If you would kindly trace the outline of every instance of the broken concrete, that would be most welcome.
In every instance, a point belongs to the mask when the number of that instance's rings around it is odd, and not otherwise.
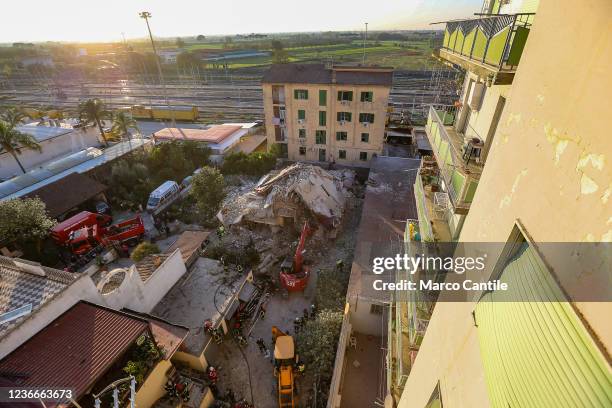
[[[225,200],[223,207],[217,216],[222,223],[227,226],[241,223],[246,221],[274,226],[283,226],[288,220],[295,225],[301,225],[305,219],[312,219],[329,228],[334,228],[338,226],[345,208],[347,185],[353,184],[354,176],[350,170],[343,170],[335,175],[319,167],[302,163],[297,163],[279,171],[274,171],[263,177],[252,190],[242,195]]]

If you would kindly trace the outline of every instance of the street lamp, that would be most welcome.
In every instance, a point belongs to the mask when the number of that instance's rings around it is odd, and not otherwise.
[[[171,115],[172,127],[176,127],[174,111],[171,109],[168,98],[167,91],[159,58],[155,44],[150,27],[149,20],[152,16],[151,12],[145,11],[139,13],[139,16],[145,20],[155,59],[162,87],[167,108],[170,110]]]

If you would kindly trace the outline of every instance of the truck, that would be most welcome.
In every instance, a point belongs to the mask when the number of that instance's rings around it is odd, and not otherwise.
[[[86,226],[71,233],[67,242],[67,246],[74,255],[85,255],[90,253],[94,250],[98,250],[113,245],[120,245],[124,244],[133,245],[141,241],[145,233],[144,223],[139,215],[130,219],[106,227],[102,227],[95,224],[90,226]]]
[[[60,246],[66,245],[72,232],[79,230],[85,227],[90,227],[96,225],[100,227],[106,227],[112,223],[112,217],[106,214],[98,214],[87,211],[83,211],[59,223],[52,228],[50,234],[53,240]]]
[[[294,385],[295,369],[299,361],[299,357],[295,353],[295,347],[293,337],[286,334],[273,325],[272,332],[274,343],[274,375],[277,379],[278,399],[278,404],[280,408],[295,408],[295,389]]]

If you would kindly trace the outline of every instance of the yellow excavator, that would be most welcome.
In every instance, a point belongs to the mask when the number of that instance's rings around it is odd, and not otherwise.
[[[293,337],[286,334],[275,326],[272,326],[272,333],[275,346],[274,349],[274,374],[278,381],[278,402],[280,408],[295,408],[295,388],[294,381],[295,371],[298,361],[298,357],[295,353],[295,347]]]

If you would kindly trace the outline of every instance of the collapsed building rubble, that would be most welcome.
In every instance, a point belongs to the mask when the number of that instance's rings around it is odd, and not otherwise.
[[[335,237],[345,212],[353,207],[356,198],[353,192],[356,187],[355,173],[352,169],[332,170],[328,171],[316,166],[298,163],[279,171],[274,171],[261,178],[257,183],[245,183],[229,192],[220,212],[216,215],[228,229],[217,245],[232,253],[244,253],[247,247],[252,246],[259,255],[259,262],[254,271],[259,276],[266,275],[275,282],[280,262],[294,252],[297,244],[297,235],[304,222],[308,221],[315,230],[307,245],[309,253],[318,253],[318,249]]]
[[[282,226],[287,224],[300,225],[305,220],[315,221],[329,230],[339,226],[346,203],[346,184],[352,184],[353,177],[348,170],[340,173],[343,177],[338,177],[326,171],[319,167],[302,163],[297,163],[279,171],[273,171],[263,177],[251,191],[225,202],[217,216],[222,223],[227,226],[247,222],[266,224],[273,226]]]

